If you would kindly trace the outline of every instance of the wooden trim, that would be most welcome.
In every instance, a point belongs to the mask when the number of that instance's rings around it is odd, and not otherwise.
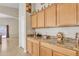
[[[57,4],[55,5],[56,11],[55,10],[56,15],[56,27],[57,25]]]
[[[45,27],[45,20],[46,22],[45,17],[45,9],[44,12],[44,29]]]
[[[32,27],[32,16],[34,15],[31,15],[31,29]]]
[[[79,25],[62,25],[60,26],[59,24],[59,26],[47,27],[41,27],[31,28],[33,29],[37,29],[48,28],[55,28],[66,27],[79,27]]]
[[[38,28],[38,12],[37,15],[37,27],[35,28]]]
[[[78,25],[78,4],[76,4],[76,25]]]
[[[38,14],[36,12],[37,15],[36,20],[37,18],[36,24],[37,29],[38,27]]]

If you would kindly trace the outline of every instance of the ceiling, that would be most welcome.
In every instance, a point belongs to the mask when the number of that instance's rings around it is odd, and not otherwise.
[[[19,8],[19,3],[0,3],[0,6],[4,6],[14,8]]]
[[[13,18],[13,16],[8,15],[1,13],[0,14],[0,18]]]
[[[0,3],[0,18],[16,18],[18,15],[19,7],[19,3]]]

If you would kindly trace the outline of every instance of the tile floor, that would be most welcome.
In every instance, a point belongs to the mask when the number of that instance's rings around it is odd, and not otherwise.
[[[18,38],[8,38],[10,39],[3,38],[2,40],[2,44],[0,44],[0,56],[28,56],[28,54],[24,53],[22,48],[19,48],[19,44],[18,46],[19,41]]]

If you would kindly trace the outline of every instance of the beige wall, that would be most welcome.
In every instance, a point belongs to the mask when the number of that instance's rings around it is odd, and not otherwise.
[[[18,33],[19,29],[18,31],[18,19],[12,18],[0,18],[0,25],[9,25],[9,31],[10,37],[18,37],[19,34]]]
[[[16,18],[20,15],[17,14],[19,14],[18,11],[18,9],[14,8],[12,8],[4,6],[0,6],[0,13],[8,15],[13,17]]]
[[[27,12],[26,15],[26,28],[27,32],[26,30],[27,34],[31,34],[35,31],[32,29],[31,22],[31,14]]]

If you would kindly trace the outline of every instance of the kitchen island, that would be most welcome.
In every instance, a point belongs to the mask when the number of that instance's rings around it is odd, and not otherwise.
[[[78,56],[79,54],[78,50],[79,51],[78,47],[76,47],[76,43],[75,39],[68,38],[64,38],[64,41],[62,43],[58,43],[55,37],[49,38],[45,38],[47,39],[40,37],[34,37],[28,36],[27,39],[27,53],[28,53],[33,56]]]

